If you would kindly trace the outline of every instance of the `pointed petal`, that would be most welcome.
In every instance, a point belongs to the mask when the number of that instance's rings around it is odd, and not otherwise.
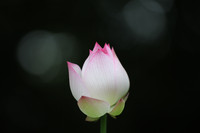
[[[120,115],[122,112],[125,106],[125,101],[122,99],[120,99],[114,107],[112,111],[109,113],[110,115],[115,117],[116,116]]]
[[[124,101],[126,102],[128,98],[129,94],[129,91],[123,98]]]
[[[104,53],[109,55],[109,57],[110,55],[112,59],[112,52],[110,48],[110,46],[105,43],[104,48],[102,48],[102,50]]]
[[[79,99],[78,104],[78,105],[81,111],[86,115],[93,118],[97,118],[102,116],[109,111],[110,106],[107,102],[100,100],[84,96],[83,96]]]
[[[69,62],[67,62],[68,66],[68,68],[72,68],[80,77],[81,75],[81,71],[80,67],[76,64]]]
[[[107,44],[110,49],[110,44],[109,43]]]
[[[97,50],[101,50],[103,48],[96,42],[94,47],[93,50],[89,50],[89,55],[87,59],[85,61],[82,68],[82,72],[84,72],[87,67],[88,64],[92,58],[95,54],[95,53]]]
[[[93,54],[93,51],[89,49],[89,53],[90,55]]]
[[[113,48],[111,50],[109,45],[105,44],[104,48],[102,49],[98,49],[94,54],[94,52],[90,54],[90,55],[85,62],[83,66],[82,72],[82,76],[85,84],[89,91],[92,97],[105,101],[107,101],[110,105],[114,105],[117,101],[127,93],[129,88],[129,79],[127,74],[116,55]]]
[[[67,61],[68,66],[69,76],[70,87],[72,94],[77,101],[81,98],[80,97],[84,95],[85,96],[90,96],[88,91],[83,82],[81,78],[81,70],[79,66],[75,64],[68,62]]]
[[[105,54],[100,50],[98,50],[93,56],[88,63],[86,68],[82,71],[82,75],[84,82],[86,85],[92,97],[108,102],[111,106],[112,105],[118,101],[121,97],[116,97],[115,94],[116,94],[115,91],[116,91],[115,86],[114,67],[114,63],[112,58]]]
[[[86,69],[88,64],[93,57],[95,55],[93,51],[90,50],[90,55],[88,57],[85,61],[82,68],[82,73],[84,73]]]
[[[119,60],[116,54],[115,53],[113,47],[112,49],[114,64],[114,71],[115,83],[116,93],[116,97],[120,98],[124,96],[128,91],[130,86],[130,83],[129,78],[125,70]]]
[[[98,120],[100,118],[98,117],[99,118],[94,118],[87,116],[85,120],[89,122],[94,122]]]
[[[101,51],[102,48],[96,41],[95,46],[93,49],[94,54],[99,48]]]

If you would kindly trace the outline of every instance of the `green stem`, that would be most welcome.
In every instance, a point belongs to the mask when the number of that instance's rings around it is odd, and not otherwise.
[[[107,115],[106,114],[100,118],[100,133],[106,133],[107,125]]]

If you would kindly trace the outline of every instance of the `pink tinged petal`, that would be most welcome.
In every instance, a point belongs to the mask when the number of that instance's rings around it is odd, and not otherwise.
[[[87,67],[87,65],[94,55],[97,50],[101,50],[103,48],[96,42],[94,47],[92,52],[92,50],[89,50],[89,55],[85,62],[84,63],[82,69],[83,74],[84,72]]]
[[[89,49],[90,55],[88,57],[85,61],[82,68],[82,73],[84,73],[86,69],[88,64],[94,55],[94,52],[90,50]]]
[[[127,101],[129,94],[128,92],[127,94],[122,97],[117,103],[110,107],[110,111],[108,112],[111,112],[116,106],[120,101],[121,100],[123,100],[125,103]]]
[[[99,118],[94,118],[87,116],[85,120],[89,122],[94,122],[98,120],[100,118],[98,117]]]
[[[102,48],[96,41],[95,46],[93,49],[94,54],[97,50],[101,50]]]
[[[108,112],[110,107],[110,106],[107,102],[100,100],[84,96],[83,96],[79,99],[78,104],[78,105],[81,111],[86,115],[92,118],[98,118],[102,116]]]
[[[102,50],[104,53],[112,57],[112,52],[110,48],[110,46],[105,43],[104,48]]]
[[[67,62],[68,66],[68,68],[72,68],[80,77],[81,75],[81,71],[80,67],[76,64],[69,62]]]
[[[116,116],[120,115],[122,112],[125,106],[125,101],[122,99],[120,99],[114,107],[111,112],[109,112],[110,115],[115,117]]]
[[[93,55],[93,51],[89,49],[90,56],[92,53]]]
[[[114,71],[114,65],[113,58],[111,58],[103,52],[100,50],[98,50],[93,56],[88,63],[86,68],[83,67],[82,75],[84,82],[86,85],[92,97],[95,98],[108,102],[111,105],[115,104],[121,97],[117,97],[116,94],[115,82]]]
[[[120,98],[124,96],[128,91],[130,86],[130,83],[129,78],[125,70],[121,64],[118,58],[115,53],[113,48],[112,47],[112,51],[114,63],[114,72],[115,76],[114,74],[115,80],[116,96],[116,97]]]
[[[107,44],[109,48],[110,48],[110,44]]]
[[[70,87],[72,94],[77,101],[79,100],[81,96],[90,96],[88,91],[83,82],[81,76],[81,70],[79,66],[75,64],[68,62],[67,61],[68,66],[69,76]]]
[[[110,49],[110,44],[105,43],[104,47],[106,44]]]
[[[129,91],[122,99],[126,102],[128,98],[129,94]]]
[[[97,51],[100,50],[104,51],[105,53],[109,53],[109,55],[112,55],[112,52],[109,45],[105,44],[104,48],[102,50],[102,47],[96,42],[95,46],[92,52],[92,50],[89,50],[89,54],[90,53],[88,57],[84,63],[82,69],[83,74],[85,70],[86,69],[88,64],[91,60]]]

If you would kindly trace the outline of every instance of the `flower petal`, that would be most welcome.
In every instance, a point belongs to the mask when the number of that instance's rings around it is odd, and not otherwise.
[[[110,105],[114,105],[118,100],[128,92],[129,86],[129,79],[127,74],[116,55],[113,48],[111,50],[109,45],[107,44],[104,45],[104,48],[102,48],[96,43],[95,47],[93,51],[98,50],[95,52],[90,52],[89,56],[85,62],[82,69],[82,76],[85,84],[91,94],[91,97],[106,101],[110,103]]]
[[[120,115],[122,112],[125,106],[125,101],[122,99],[120,99],[114,107],[112,111],[108,113],[110,114],[110,115],[115,117],[116,116]]]
[[[129,78],[125,70],[121,64],[116,54],[115,53],[113,47],[112,49],[114,64],[114,71],[115,83],[116,93],[116,97],[120,98],[124,96],[128,91],[130,86]]]
[[[114,64],[113,59],[109,56],[105,54],[100,50],[98,50],[93,56],[88,63],[86,68],[82,72],[82,74],[83,80],[89,91],[92,97],[95,98],[108,102],[111,105],[115,104],[121,97],[116,97],[115,94],[116,89],[115,86],[114,68]]]
[[[105,43],[104,48],[102,48],[102,50],[104,53],[109,55],[110,56],[112,56],[112,52],[109,45]],[[113,57],[111,57],[111,58],[112,58]]]
[[[88,64],[94,55],[94,52],[90,50],[90,55],[88,57],[85,61],[82,68],[82,73],[84,73],[86,69]]]
[[[68,66],[68,68],[72,68],[80,77],[81,75],[81,71],[80,67],[76,64],[69,62],[67,62]]]
[[[79,66],[75,64],[68,62],[67,61],[68,66],[69,76],[70,87],[72,94],[77,101],[79,100],[81,96],[90,96],[88,91],[83,82],[81,78],[81,70]]]
[[[103,48],[96,42],[95,46],[92,52],[92,50],[89,50],[89,54],[90,53],[88,57],[84,63],[82,69],[82,73],[84,73],[85,69],[86,69],[88,64],[91,60],[97,51],[97,50],[101,50],[102,51],[106,54],[110,55],[111,57],[112,53],[112,52],[109,45],[107,44],[104,45],[104,48]]]
[[[82,72],[84,72],[87,67],[87,65],[94,55],[94,54],[97,50],[101,50],[102,48],[96,41],[95,46],[93,49],[94,50],[89,50],[89,55],[87,59],[85,61],[82,68]]]
[[[83,96],[79,99],[78,104],[78,105],[81,111],[86,115],[93,118],[97,118],[102,116],[109,111],[110,106],[107,102],[100,100],[84,96]]]
[[[129,91],[122,99],[126,102],[128,98],[129,94]]]
[[[87,116],[85,120],[89,122],[94,122],[98,120],[100,118],[98,117],[99,118],[94,118]]]
[[[94,54],[99,48],[101,51],[102,48],[96,41],[95,46],[93,49]]]

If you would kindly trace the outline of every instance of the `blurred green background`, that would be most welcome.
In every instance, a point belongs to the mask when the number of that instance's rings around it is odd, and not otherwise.
[[[96,41],[102,46],[107,43],[114,47],[117,54],[121,62],[128,74],[131,82],[130,93],[124,112],[116,119],[108,118],[108,132],[159,133],[199,133],[200,103],[200,67],[199,63],[200,47],[200,19],[199,15],[200,11],[199,5],[196,1],[178,0],[96,0],[70,0],[9,0],[0,2],[1,66],[1,101],[0,117],[1,121],[0,132],[4,133],[13,132],[57,132],[61,133],[72,132],[86,132],[90,133],[99,132],[99,122],[93,123],[84,122],[85,117],[83,113],[79,110],[77,104],[70,91],[68,77],[68,73],[66,61],[72,62],[82,66],[89,53],[89,49],[92,49]]]

